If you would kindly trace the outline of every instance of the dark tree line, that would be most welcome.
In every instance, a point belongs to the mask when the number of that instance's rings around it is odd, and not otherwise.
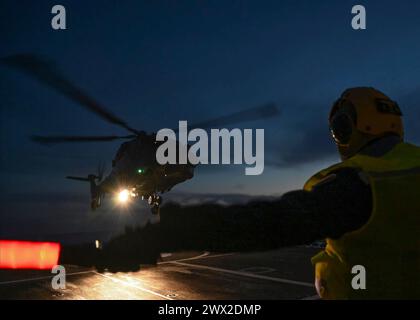
[[[65,247],[62,253],[62,263],[69,263],[83,265],[95,266],[100,270],[107,268],[112,271],[125,271],[138,269],[140,264],[152,264],[157,262],[161,252],[173,252],[186,250],[222,252],[239,251],[255,251],[268,250],[284,246],[307,243],[313,241],[304,237],[306,224],[301,217],[294,214],[284,201],[260,202],[251,202],[245,205],[224,206],[213,204],[206,204],[184,207],[174,203],[169,203],[161,208],[161,223],[153,225],[149,224],[142,228],[138,227],[127,227],[124,233],[112,239],[99,250],[94,248],[93,244]]]

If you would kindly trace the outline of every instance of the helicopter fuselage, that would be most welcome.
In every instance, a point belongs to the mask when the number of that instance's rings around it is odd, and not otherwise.
[[[101,182],[97,186],[97,195],[102,196],[106,194],[117,194],[124,190],[128,190],[132,196],[148,197],[157,193],[163,193],[170,190],[176,185],[187,180],[192,178],[194,174],[194,165],[188,164],[174,164],[160,165],[156,160],[156,150],[160,143],[155,141],[155,134],[146,135],[146,134],[123,143],[118,150],[115,157],[112,162],[112,169],[109,175]]]

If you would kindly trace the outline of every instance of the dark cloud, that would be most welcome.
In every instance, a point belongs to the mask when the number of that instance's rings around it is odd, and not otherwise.
[[[315,124],[315,127],[306,126],[304,131],[300,132],[301,136],[292,143],[283,147],[278,149],[277,152],[268,152],[266,164],[282,167],[289,167],[317,161],[329,158],[337,155],[336,147],[331,138],[328,127],[322,124]]]

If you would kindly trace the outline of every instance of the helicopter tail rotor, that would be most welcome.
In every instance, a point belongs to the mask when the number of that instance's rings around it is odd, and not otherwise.
[[[68,179],[80,181],[89,182],[90,183],[91,205],[91,209],[94,210],[98,208],[101,204],[101,195],[100,186],[98,186],[96,182],[100,182],[102,180],[104,171],[105,171],[105,167],[102,165],[103,166],[98,166],[98,175],[95,175],[91,174],[86,177],[67,176],[66,178]]]

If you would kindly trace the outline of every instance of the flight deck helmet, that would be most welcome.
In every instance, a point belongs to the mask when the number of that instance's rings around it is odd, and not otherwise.
[[[342,159],[350,158],[371,142],[388,134],[394,134],[403,139],[403,131],[402,114],[397,103],[381,92],[371,87],[357,87],[345,90],[337,101],[333,105],[329,117],[330,131],[335,141]]]

